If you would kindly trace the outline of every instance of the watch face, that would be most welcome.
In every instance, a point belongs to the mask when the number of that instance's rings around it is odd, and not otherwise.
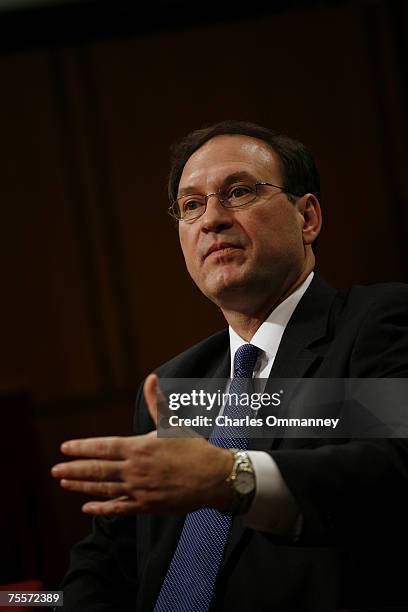
[[[254,476],[252,472],[242,472],[237,475],[235,482],[235,488],[239,493],[244,495],[252,492],[254,488],[255,484]]]

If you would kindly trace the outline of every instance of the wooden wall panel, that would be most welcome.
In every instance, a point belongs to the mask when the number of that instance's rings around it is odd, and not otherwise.
[[[167,202],[165,187],[170,143],[190,129],[229,117],[253,120],[298,137],[310,146],[322,171],[324,228],[319,247],[319,268],[335,285],[401,278],[403,271],[400,224],[390,196],[389,177],[385,172],[381,122],[364,22],[360,8],[350,5],[278,14],[245,21],[217,24],[123,40],[115,40],[0,58],[4,93],[0,100],[0,117],[3,145],[5,225],[8,229],[3,262],[7,298],[3,319],[7,339],[2,378],[24,380],[39,399],[135,388],[140,378],[158,364],[224,325],[221,315],[190,283],[179,249],[177,235],[166,212]]]
[[[1,242],[6,255],[1,261],[2,271],[1,278],[8,281],[2,288],[7,299],[2,302],[1,320],[2,328],[7,339],[1,350],[1,379],[6,382],[9,378],[24,382],[37,397],[52,396],[78,389],[94,392],[98,388],[94,349],[90,333],[90,313],[87,309],[81,285],[83,263],[79,257],[76,230],[70,207],[69,196],[62,158],[62,148],[56,128],[55,105],[50,86],[48,55],[44,53],[1,58],[2,92],[0,99],[0,129],[2,136],[2,210],[4,238]]]

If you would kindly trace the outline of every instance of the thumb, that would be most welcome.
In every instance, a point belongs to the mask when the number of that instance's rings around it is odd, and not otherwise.
[[[149,374],[145,380],[144,387],[144,396],[148,407],[149,413],[157,429],[157,417],[158,419],[157,411],[158,395],[160,392],[157,374]]]

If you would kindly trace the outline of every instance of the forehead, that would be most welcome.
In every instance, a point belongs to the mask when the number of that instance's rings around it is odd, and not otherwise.
[[[191,155],[184,167],[179,184],[179,191],[191,188],[204,189],[216,187],[231,174],[239,172],[246,172],[258,180],[278,181],[281,177],[280,162],[276,153],[262,140],[248,136],[240,135],[220,135],[211,139]]]

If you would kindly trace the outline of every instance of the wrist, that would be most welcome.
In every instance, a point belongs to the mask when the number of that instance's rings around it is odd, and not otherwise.
[[[218,452],[217,463],[217,472],[216,483],[213,487],[212,494],[212,500],[210,506],[222,512],[227,512],[233,501],[233,492],[228,482],[228,478],[232,471],[234,464],[234,458],[229,449],[223,449],[215,446]]]

